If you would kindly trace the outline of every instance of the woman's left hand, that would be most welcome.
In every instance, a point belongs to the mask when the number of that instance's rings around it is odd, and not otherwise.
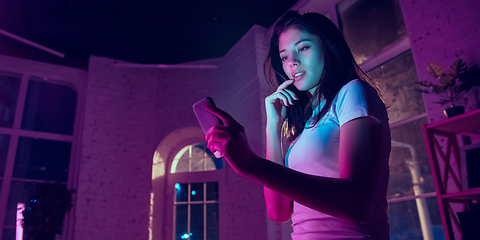
[[[218,152],[222,153],[225,159],[238,174],[243,175],[248,175],[252,170],[255,160],[258,156],[252,151],[249,145],[245,131],[243,126],[227,113],[214,106],[207,105],[205,106],[206,110],[210,112],[222,120],[226,125],[222,125],[218,124],[209,129],[204,139],[208,141],[207,146],[212,152]]]

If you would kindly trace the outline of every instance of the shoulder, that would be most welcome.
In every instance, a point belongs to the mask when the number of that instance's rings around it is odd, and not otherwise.
[[[366,82],[362,80],[358,79],[354,79],[349,82],[342,87],[338,93],[335,100],[336,103],[341,105],[342,104],[352,102],[364,102],[366,98],[378,97],[377,91]]]
[[[374,88],[370,86],[370,84],[365,81],[358,79],[354,79],[349,82],[342,87],[337,95],[340,96],[347,94],[363,94],[368,93],[372,90],[376,92]]]
[[[337,95],[335,101],[334,99],[335,112],[339,118],[341,126],[342,124],[355,118],[367,116],[372,117],[382,123],[386,116],[386,111],[384,103],[378,95],[376,89],[371,86],[365,81],[356,79],[349,82],[343,86]]]

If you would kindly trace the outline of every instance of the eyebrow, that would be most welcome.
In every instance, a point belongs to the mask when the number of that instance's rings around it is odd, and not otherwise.
[[[294,44],[296,46],[301,43],[307,41],[312,41],[309,39],[302,39],[298,41]],[[284,49],[278,52],[281,53],[287,50]]]

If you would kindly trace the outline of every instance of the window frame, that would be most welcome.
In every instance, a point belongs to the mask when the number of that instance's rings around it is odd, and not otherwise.
[[[194,147],[198,147],[198,146],[202,145],[203,154],[202,159],[208,158],[210,157],[211,158],[207,152],[206,142],[205,141],[194,144],[190,144],[188,145],[183,148],[178,152],[177,153],[172,161],[172,166],[170,170],[171,174],[173,170],[173,166],[175,166],[175,170],[177,170],[177,166],[180,162],[182,157],[183,157],[184,153],[188,151],[189,155],[191,155]],[[189,157],[189,167],[188,171],[177,171],[173,173],[186,172],[195,172],[212,171],[221,170],[219,169],[206,169],[207,168],[207,162],[203,160],[203,169],[207,170],[196,170],[192,168],[193,166],[192,157]],[[221,169],[223,169],[223,160],[222,163]],[[179,158],[180,152],[182,152],[181,156]]]
[[[52,64],[8,56],[0,55],[0,71],[16,73],[21,75],[21,79],[19,92],[12,128],[0,127],[0,134],[9,135],[10,137],[0,196],[0,230],[3,235],[5,216],[12,180],[17,180],[12,177],[18,141],[20,137],[27,137],[58,141],[71,142],[71,148],[67,189],[75,189],[78,185],[78,168],[81,143],[81,129],[85,104],[85,96],[86,82],[88,78],[88,73],[86,70]],[[21,129],[22,119],[28,86],[30,77],[41,77],[42,81],[57,84],[64,84],[72,88],[77,94],[77,98],[73,130],[73,134],[69,135],[34,131]],[[74,209],[66,213],[62,233],[62,240],[73,239]],[[50,182],[41,180],[32,180],[35,182]],[[73,194],[73,201],[75,201],[75,194]]]
[[[175,233],[174,208],[175,204],[174,201],[176,192],[175,183],[183,183],[218,182],[218,203],[219,225],[219,239],[223,239],[226,237],[223,226],[226,218],[225,205],[226,175],[228,166],[222,158],[224,168],[220,169],[207,171],[171,173],[172,164],[177,153],[185,147],[189,145],[205,142],[203,135],[196,138],[192,138],[186,141],[183,141],[175,146],[170,153],[166,162],[165,171],[166,180],[165,193],[165,207],[164,236],[165,239],[175,239]]]
[[[207,205],[213,203],[217,203],[218,211],[218,215],[220,211],[218,204],[219,204],[219,199],[215,200],[207,200],[207,183],[211,183],[213,182],[200,182],[203,186],[203,199],[199,201],[191,200],[191,187],[193,183],[189,182],[187,190],[188,194],[187,201],[177,201],[174,198],[173,221],[173,239],[175,239],[176,227],[176,206],[187,205],[187,213],[188,217],[187,222],[187,229],[190,229],[191,221],[191,216],[192,212],[191,207],[194,205],[201,205],[203,208],[203,221],[204,219],[203,225],[204,231],[203,235],[204,240],[206,240],[207,233],[206,229],[207,221]],[[216,180],[212,183],[217,183],[217,198],[219,191],[218,186],[218,182]],[[220,220],[218,226],[220,232]],[[177,195],[179,194],[174,194]]]
[[[411,46],[407,32],[406,36],[384,48],[382,51],[375,55],[371,56],[359,66],[364,72],[368,72],[374,69],[395,58],[405,52],[411,50]],[[390,198],[386,200],[389,204],[394,203],[405,202],[413,200],[416,200],[417,204],[417,211],[419,210],[418,207],[419,201],[424,203],[428,197],[436,196],[436,192],[427,192],[419,195],[415,195],[411,196]],[[419,119],[427,117],[426,111],[418,115],[392,123],[390,123],[390,128],[393,128],[405,125]],[[423,229],[423,226],[421,226],[423,236],[432,234],[432,228],[428,229]],[[337,20],[337,12],[335,7],[334,16]],[[419,212],[419,213],[419,218],[424,214]],[[335,4],[336,5],[342,0],[338,0]]]

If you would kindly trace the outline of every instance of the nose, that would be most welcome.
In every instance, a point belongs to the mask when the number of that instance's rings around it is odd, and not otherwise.
[[[292,54],[292,55],[289,60],[290,60],[289,62],[289,66],[291,67],[300,65],[300,61],[296,55],[294,54]]]

